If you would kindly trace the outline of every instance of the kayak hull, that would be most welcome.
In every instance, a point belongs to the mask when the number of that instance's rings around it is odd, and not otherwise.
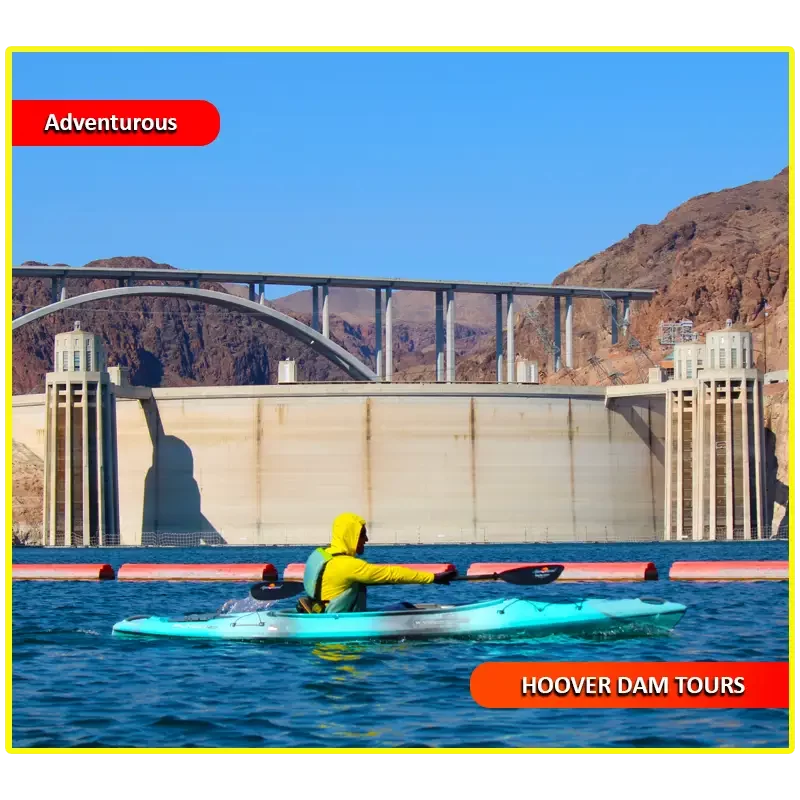
[[[576,636],[642,634],[662,634],[672,630],[684,614],[686,606],[659,600],[610,600],[590,599],[574,602],[546,602],[516,599],[503,599],[465,605],[424,607],[396,611],[381,611],[335,614],[300,614],[295,612],[271,610],[219,615],[214,614],[177,617],[132,616],[116,624],[112,632],[120,635],[218,640],[315,642],[369,640],[542,636],[564,634]]]

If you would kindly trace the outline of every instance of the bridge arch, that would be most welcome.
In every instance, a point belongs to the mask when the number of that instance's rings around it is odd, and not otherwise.
[[[186,286],[155,286],[146,285],[113,288],[77,295],[40,308],[12,320],[12,332],[23,326],[54,313],[96,301],[128,297],[170,297],[199,301],[231,310],[254,315],[261,320],[306,344],[333,363],[342,368],[349,376],[357,381],[376,381],[378,376],[374,372],[343,348],[310,327],[267,306],[228,294]]]

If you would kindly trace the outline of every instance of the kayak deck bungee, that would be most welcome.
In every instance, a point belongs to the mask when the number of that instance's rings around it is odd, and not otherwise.
[[[580,636],[601,634],[648,633],[666,633],[677,625],[687,608],[681,604],[654,599],[628,599],[616,600],[588,599],[571,602],[548,602],[512,598],[460,605],[423,606],[400,610],[382,610],[333,614],[309,614],[270,609],[229,614],[193,614],[177,617],[131,616],[113,626],[113,633],[130,636],[172,637],[211,640],[278,641],[322,642],[329,641],[535,636],[561,633]]]

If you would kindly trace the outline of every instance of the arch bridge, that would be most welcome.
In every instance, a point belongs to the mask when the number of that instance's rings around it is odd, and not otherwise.
[[[601,300],[610,312],[612,345],[617,343],[619,327],[628,325],[631,300],[650,301],[656,290],[518,283],[450,282],[446,281],[268,273],[264,272],[193,271],[169,269],[121,269],[105,267],[66,267],[25,265],[12,267],[12,277],[49,279],[51,283],[51,303],[12,320],[12,331],[47,315],[94,301],[135,296],[162,296],[196,300],[242,312],[256,314],[267,323],[302,341],[339,366],[353,379],[363,381],[390,381],[393,375],[392,352],[392,294],[394,290],[431,292],[435,295],[436,355],[436,378],[438,382],[455,382],[455,293],[494,294],[496,302],[496,343],[497,383],[504,382],[503,362],[505,358],[507,383],[515,383],[514,296],[552,297],[555,343],[553,349],[554,368],[572,367],[573,298],[591,298]],[[329,291],[331,287],[372,289],[375,296],[376,370],[372,370],[330,339],[330,314]],[[312,289],[312,323],[310,327],[266,305],[264,289],[268,285],[294,286]],[[68,282],[75,279],[101,279],[118,281],[118,288],[68,296]],[[229,293],[199,288],[201,283],[247,284],[247,300]],[[565,304],[564,321],[565,343],[563,365],[561,339],[562,319],[561,300]],[[153,286],[138,282],[163,281],[173,285]],[[503,340],[504,298],[506,325],[505,350]],[[620,300],[622,304],[622,322],[619,316]]]

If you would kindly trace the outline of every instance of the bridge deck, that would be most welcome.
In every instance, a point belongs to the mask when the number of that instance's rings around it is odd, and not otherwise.
[[[184,283],[205,282],[280,285],[309,287],[316,286],[424,291],[450,290],[461,293],[504,294],[511,292],[518,295],[561,297],[608,298],[627,298],[635,300],[650,300],[656,292],[652,289],[593,287],[523,283],[495,283],[407,279],[271,273],[265,272],[192,271],[174,269],[124,269],[84,267],[38,266],[13,266],[12,277],[64,279],[155,280]]]

